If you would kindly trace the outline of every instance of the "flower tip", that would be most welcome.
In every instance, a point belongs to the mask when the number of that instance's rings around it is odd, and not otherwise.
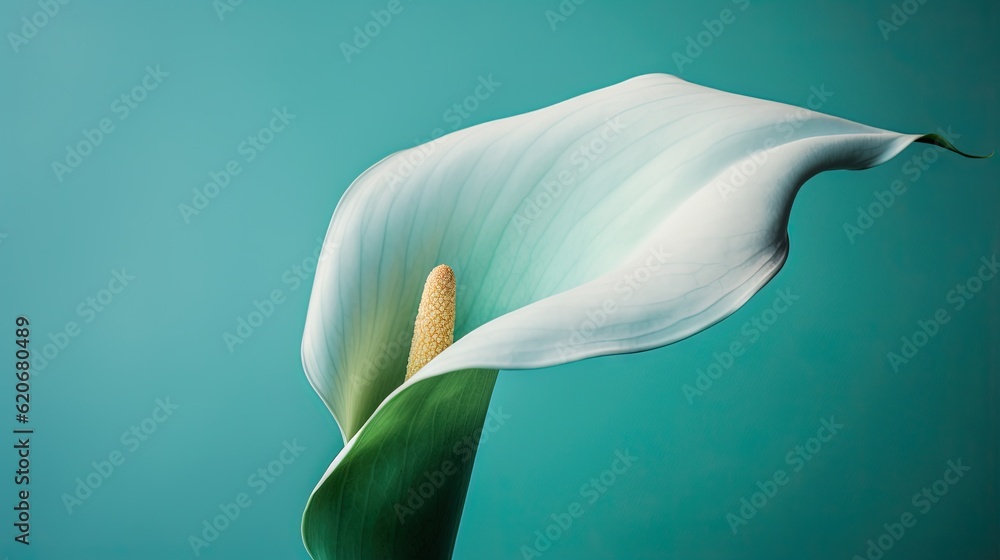
[[[425,283],[425,291],[427,286],[433,285],[437,286],[442,285],[450,286],[453,291],[455,287],[455,278],[453,269],[449,266],[445,264],[441,264],[432,269]]]

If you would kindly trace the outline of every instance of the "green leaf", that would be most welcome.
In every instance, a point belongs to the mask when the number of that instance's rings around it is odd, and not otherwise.
[[[342,453],[313,493],[306,507],[302,526],[304,544],[314,560],[414,559],[431,560],[450,558],[455,542],[477,448],[497,374],[497,370],[465,370],[412,385],[389,400]]]
[[[932,133],[921,136],[915,140],[915,142],[931,144],[948,150],[968,158],[977,159],[988,159],[994,156],[995,151],[991,152],[989,155],[983,156],[974,155],[963,152],[953,145],[951,142],[941,135]]]

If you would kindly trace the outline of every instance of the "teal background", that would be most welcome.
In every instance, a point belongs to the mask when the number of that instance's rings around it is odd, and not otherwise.
[[[0,457],[1,555],[16,559],[192,558],[188,538],[242,491],[254,502],[199,556],[205,558],[307,558],[298,531],[306,497],[342,445],[336,426],[300,369],[299,346],[311,277],[295,290],[282,277],[314,252],[340,196],[354,177],[383,156],[452,128],[445,111],[474,92],[480,75],[503,84],[459,125],[463,127],[541,107],[645,72],[679,73],[672,56],[724,9],[736,9],[736,19],[678,75],[703,85],[803,106],[815,86],[834,91],[821,111],[900,132],[928,132],[951,126],[965,150],[986,153],[997,146],[1000,6],[995,2],[929,0],[886,40],[876,22],[893,14],[890,0],[816,3],[751,0],[743,12],[729,0],[694,2],[584,2],[553,30],[544,11],[560,9],[557,0],[489,2],[400,1],[403,9],[349,64],[339,48],[387,2],[244,2],[220,20],[211,1],[167,3],[112,1],[68,3],[17,52],[0,44],[2,159],[0,340],[12,363],[15,316],[30,317],[34,355],[70,320],[81,330],[44,368],[35,368],[32,391],[32,546],[13,543],[13,440],[8,431]],[[912,181],[905,164],[925,151],[921,145],[876,170],[820,174],[802,189],[791,217],[789,262],[776,278],[735,315],[700,335],[658,351],[592,360],[541,371],[501,373],[491,406],[511,416],[480,449],[454,557],[513,558],[579,496],[579,487],[611,465],[615,452],[628,450],[639,459],[541,555],[547,559],[636,558],[853,558],[907,510],[918,520],[884,558],[996,558],[1000,555],[997,387],[999,281],[991,281],[964,309],[953,313],[945,295],[1000,249],[998,164],[943,155]],[[296,118],[199,214],[186,223],[177,208],[238,154],[239,142],[268,123],[272,109],[286,107]],[[71,515],[60,498],[123,444],[119,437],[167,396],[180,407]],[[791,472],[784,454],[810,437],[830,415],[845,427],[734,535],[726,518],[779,468]],[[689,402],[682,390],[770,304],[781,287],[801,298],[704,393]],[[885,356],[941,306],[953,319],[897,373]],[[842,227],[897,178],[910,187],[865,234],[850,242]],[[60,183],[50,164],[107,116],[116,129]],[[276,288],[287,298],[233,353],[222,337]],[[925,515],[910,499],[958,458],[972,469]],[[124,121],[109,109],[114,99],[140,83],[147,64],[170,74]],[[121,266],[136,279],[88,324],[76,307],[102,289]],[[307,449],[258,495],[246,480],[293,440]],[[41,8],[34,1],[16,0],[0,6],[4,36]],[[0,382],[3,403],[13,402],[13,375]],[[3,427],[14,427],[12,405],[4,404]]]

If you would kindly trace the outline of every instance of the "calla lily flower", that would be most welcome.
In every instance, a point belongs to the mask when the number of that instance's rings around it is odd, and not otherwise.
[[[888,161],[913,142],[927,142],[958,151],[939,135],[898,134],[783,104],[712,90],[665,74],[644,75],[537,111],[471,127],[386,157],[356,178],[335,209],[313,286],[301,349],[306,376],[335,418],[346,444],[312,492],[303,517],[303,542],[314,560],[451,557],[472,469],[476,439],[483,427],[499,369],[538,369],[592,357],[650,350],[681,340],[718,323],[742,306],[780,270],[788,253],[787,225],[794,196],[806,180],[823,170],[868,168]],[[420,356],[414,369],[411,345]]]

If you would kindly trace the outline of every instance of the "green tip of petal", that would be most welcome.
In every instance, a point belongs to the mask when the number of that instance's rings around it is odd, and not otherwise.
[[[995,150],[988,155],[982,156],[970,154],[963,152],[954,146],[952,143],[942,136],[937,134],[926,134],[917,139],[916,142],[931,144],[941,147],[968,158],[977,159],[988,159],[993,157]]]

